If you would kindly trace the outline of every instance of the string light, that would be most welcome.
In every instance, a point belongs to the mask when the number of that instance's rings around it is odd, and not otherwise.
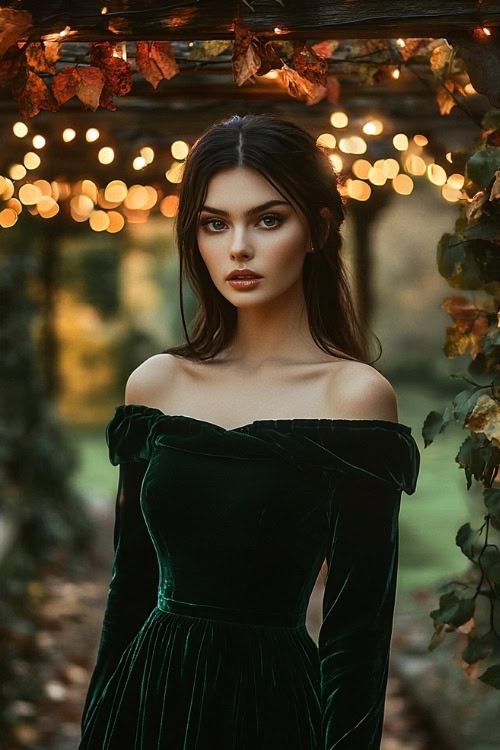
[[[402,133],[397,133],[399,134],[394,135],[392,141],[394,146],[397,150],[404,151],[408,149],[409,144],[408,139],[406,135]]]
[[[333,134],[329,133],[322,133],[316,140],[317,145],[320,145],[331,149],[335,148],[336,144],[336,138]]]
[[[491,30],[488,28],[483,26],[482,29],[483,33],[488,36],[492,35],[491,34]]]
[[[383,131],[383,123],[379,120],[375,119],[367,121],[364,125],[362,129],[365,134],[370,135],[380,135]]]
[[[12,129],[14,134],[15,135],[20,138],[24,137],[28,132],[28,128],[25,123],[21,122],[17,122],[13,125]]]
[[[338,128],[343,128],[347,126],[349,121],[348,117],[345,112],[337,111],[330,116],[330,121],[332,126]]]
[[[399,79],[400,75],[400,67],[397,68],[392,71],[392,77],[395,79]]]
[[[44,147],[46,143],[46,142],[45,138],[41,135],[38,134],[33,137],[32,142],[34,148],[40,149]]]

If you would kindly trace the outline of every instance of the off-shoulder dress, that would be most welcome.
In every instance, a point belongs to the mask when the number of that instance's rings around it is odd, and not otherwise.
[[[168,415],[151,406],[118,405],[105,431],[111,464],[119,467],[114,534],[115,554],[99,648],[82,715],[80,750],[374,750],[380,749],[397,579],[401,492],[415,493],[421,455],[408,425],[380,419],[264,419],[232,429],[183,415]],[[325,557],[328,567],[318,644],[311,637],[304,623],[310,596]]]

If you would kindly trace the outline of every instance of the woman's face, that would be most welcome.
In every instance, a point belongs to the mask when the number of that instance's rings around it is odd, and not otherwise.
[[[290,203],[256,170],[246,167],[235,167],[218,173],[210,181],[204,206],[200,214],[197,233],[198,247],[214,284],[223,295],[238,308],[265,302],[285,292],[301,279],[305,255],[310,249],[310,236],[306,221],[302,214],[298,216]],[[263,277],[255,287],[239,290],[232,287],[227,280],[227,276],[233,269],[251,269]],[[254,210],[269,201],[280,201],[264,209]]]

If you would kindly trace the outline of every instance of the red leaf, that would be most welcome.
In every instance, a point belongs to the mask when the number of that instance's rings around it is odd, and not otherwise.
[[[26,36],[26,31],[32,27],[32,15],[27,11],[19,11],[8,8],[0,8],[0,58],[4,55],[8,48],[19,40]]]
[[[63,104],[75,95],[81,100],[84,105],[84,109],[91,108],[94,112],[99,105],[99,98],[104,85],[104,76],[100,68],[91,66],[80,68],[73,66],[67,66],[53,79],[53,93],[59,104]]]
[[[328,65],[327,60],[324,56],[316,54],[312,47],[302,40],[298,40],[294,42],[293,64],[294,68],[299,75],[314,84],[325,87],[327,83]]]
[[[43,80],[35,73],[28,70],[22,84],[13,87],[13,94],[22,117],[26,119],[34,116],[42,109],[53,112],[58,111],[59,106],[52,93],[47,87]]]

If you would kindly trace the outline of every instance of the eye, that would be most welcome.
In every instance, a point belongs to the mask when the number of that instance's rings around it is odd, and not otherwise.
[[[273,219],[276,223],[273,225],[266,224],[265,226],[269,229],[274,229],[279,227],[283,223],[283,219],[279,215],[273,214],[266,214],[260,218],[259,222],[265,219]],[[221,219],[212,218],[201,222],[201,226],[206,226],[211,225],[215,223],[225,224]],[[209,231],[211,231],[214,233],[220,233],[221,230],[213,229]]]

